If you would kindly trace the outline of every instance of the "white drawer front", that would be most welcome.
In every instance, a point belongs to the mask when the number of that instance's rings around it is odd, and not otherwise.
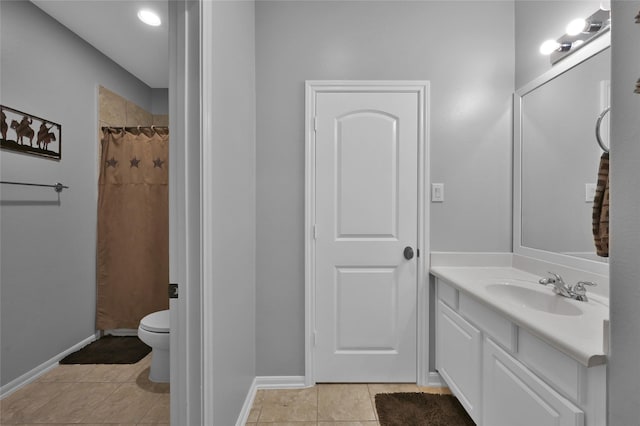
[[[524,330],[520,328],[518,342],[518,358],[573,400],[577,402],[581,400],[582,392],[580,386],[585,384],[586,369],[573,359],[545,343]]]
[[[516,352],[516,336],[517,330],[513,324],[484,305],[463,293],[459,294],[459,313],[466,318],[485,331],[496,341],[512,352]]]
[[[437,279],[437,289],[438,299],[441,300],[454,310],[458,310],[458,290],[448,284],[440,279]]]
[[[484,398],[483,413],[484,425],[502,426],[584,426],[584,412],[555,391],[496,344],[489,339],[484,339],[484,361],[483,394]]]

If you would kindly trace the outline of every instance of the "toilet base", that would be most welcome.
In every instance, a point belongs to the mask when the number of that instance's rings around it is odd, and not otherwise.
[[[151,365],[149,375],[149,380],[153,382],[160,383],[170,383],[170,350],[157,349],[157,348],[152,350],[151,359]]]

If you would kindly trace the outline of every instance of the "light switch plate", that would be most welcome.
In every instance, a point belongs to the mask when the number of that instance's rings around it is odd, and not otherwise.
[[[444,200],[444,184],[442,183],[432,183],[431,188],[431,201],[434,202],[443,202]]]

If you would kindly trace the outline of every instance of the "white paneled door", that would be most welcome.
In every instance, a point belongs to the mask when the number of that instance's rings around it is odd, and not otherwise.
[[[370,91],[322,92],[315,96],[315,142],[315,226],[315,381],[323,382],[416,382],[416,337],[418,209],[418,159],[420,138],[421,112],[419,94],[415,92],[376,91],[374,87]]]

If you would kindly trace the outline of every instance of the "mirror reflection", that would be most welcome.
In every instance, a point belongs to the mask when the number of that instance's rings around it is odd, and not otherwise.
[[[522,225],[522,246],[593,260],[607,261],[596,255],[592,232],[593,197],[597,180],[599,160],[603,152],[595,139],[595,122],[602,111],[609,106],[610,86],[610,49],[608,48],[522,96],[522,163],[521,167]],[[609,145],[608,113],[601,123],[601,133],[604,144]]]

